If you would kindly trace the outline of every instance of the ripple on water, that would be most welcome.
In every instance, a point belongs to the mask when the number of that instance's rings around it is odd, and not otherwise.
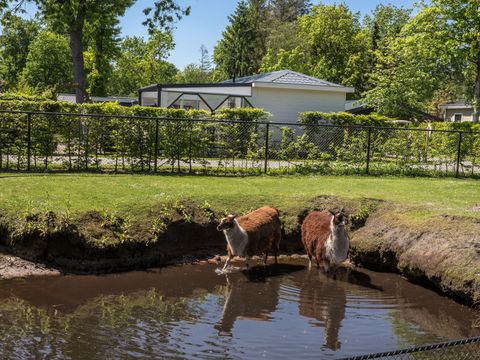
[[[333,277],[323,275],[316,270],[306,271],[303,262],[266,267],[255,267],[249,272],[238,271],[220,275],[215,274],[215,265],[188,265],[147,272],[136,272],[98,277],[86,276],[72,276],[4,282],[0,292],[0,358],[85,358],[85,349],[89,349],[88,360],[115,358],[200,358],[204,359],[231,358],[329,358],[381,351],[439,340],[479,335],[479,329],[471,326],[477,313],[423,288],[409,283],[397,276],[363,271],[341,271]]]

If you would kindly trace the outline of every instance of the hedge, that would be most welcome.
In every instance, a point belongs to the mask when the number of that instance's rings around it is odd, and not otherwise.
[[[27,115],[17,113],[4,113],[0,115],[0,169],[25,170],[30,149],[33,170],[59,170],[153,171],[158,166],[171,172],[187,167],[192,171],[219,172],[238,172],[238,167],[249,167],[257,174],[264,168],[267,151],[269,161],[280,161],[272,170],[280,173],[291,168],[298,172],[345,173],[364,173],[368,153],[371,173],[382,174],[421,174],[425,172],[451,174],[455,169],[459,132],[434,132],[429,135],[424,124],[412,124],[397,131],[391,119],[374,115],[356,115],[341,113],[303,113],[298,125],[269,126],[269,136],[265,136],[267,127],[258,123],[269,120],[269,113],[259,109],[223,109],[213,116],[206,111],[170,109],[137,106],[123,107],[115,103],[77,104],[52,101],[12,101],[2,100],[0,109],[66,113],[67,115],[52,115],[36,114],[31,117],[31,147],[28,146]],[[480,125],[469,123],[433,123],[433,129],[462,130],[461,157],[473,174],[477,171],[476,165],[480,159],[480,133],[473,133],[469,130],[480,130]],[[310,126],[325,121],[341,125],[367,125],[385,127],[380,129]],[[71,116],[70,113],[124,115],[128,118],[112,117],[104,118]],[[217,121],[171,121],[167,118],[184,119],[205,119],[214,117]],[[131,118],[127,116],[143,116],[163,119],[158,121],[151,119]],[[242,119],[242,123],[227,121]],[[265,143],[269,139],[268,151]]]
[[[304,125],[315,124],[353,125],[392,127],[399,127],[399,125],[395,123],[395,119],[373,113],[368,115],[359,115],[343,112],[332,113],[320,112],[304,112],[299,114],[299,123]],[[472,131],[476,132],[480,131],[480,125],[472,122],[463,122],[459,123],[447,122],[431,122],[432,129],[439,130],[453,130],[469,132]],[[421,123],[413,123],[400,127],[415,128],[422,128],[426,129],[427,123],[423,122]]]
[[[322,112],[303,112],[299,114],[299,123],[307,125],[310,124],[319,124],[326,123],[342,125],[354,125],[377,126],[395,126],[393,122],[395,119],[376,114],[362,115],[357,115],[345,112],[330,113]]]
[[[31,116],[31,149],[34,168],[47,170],[53,166],[68,170],[100,169],[100,164],[116,170],[125,170],[140,171],[151,170],[157,157],[173,170],[174,166],[180,167],[181,163],[201,161],[207,157],[244,157],[257,155],[260,131],[257,121],[268,121],[269,113],[259,109],[223,109],[212,115],[205,111],[135,106],[126,108],[115,103],[76,104],[56,101],[13,101],[2,100],[0,104],[0,110],[15,110],[60,113],[64,115],[36,114]],[[1,113],[0,118],[0,168],[21,170],[26,168],[28,155],[27,116],[21,113]],[[209,119],[211,118],[223,121],[192,122],[188,121],[173,121],[169,119]],[[91,117],[87,114],[98,114],[119,115],[123,117]],[[80,113],[87,115],[81,117],[67,115]],[[246,123],[230,123],[230,120],[238,120]],[[147,119],[137,118],[132,116],[143,116]],[[159,118],[158,122],[151,118]]]
[[[76,104],[67,102],[53,101],[29,101],[7,100],[0,100],[0,110],[16,110],[31,111],[54,112],[93,114],[103,114],[127,116],[140,116],[170,118],[205,118],[212,117],[209,112],[201,110],[189,110],[166,108],[136,106],[128,107],[122,106],[117,103],[108,102],[104,103],[92,103]],[[268,121],[270,114],[260,109],[241,108],[237,109],[222,109],[216,112],[213,118],[245,121]]]

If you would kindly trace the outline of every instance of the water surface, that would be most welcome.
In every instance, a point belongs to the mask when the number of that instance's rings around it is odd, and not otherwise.
[[[480,329],[476,327],[480,314],[432,291],[410,283],[396,275],[362,271],[341,271],[335,279],[305,268],[305,262],[299,261],[265,267],[259,266],[248,271],[217,276],[214,265],[188,265],[138,272],[98,276],[66,276],[0,281],[0,358],[25,359],[29,358],[68,359],[172,358],[305,358],[326,359],[388,350],[432,342],[480,335]]]

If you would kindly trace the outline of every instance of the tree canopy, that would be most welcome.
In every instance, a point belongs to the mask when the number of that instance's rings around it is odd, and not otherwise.
[[[46,89],[75,89],[78,103],[93,95],[135,95],[138,88],[154,83],[201,83],[251,75],[261,72],[289,69],[355,88],[354,98],[362,98],[378,112],[389,116],[411,117],[415,108],[438,114],[438,105],[445,101],[463,99],[474,105],[476,122],[480,111],[480,2],[468,0],[433,0],[420,2],[415,10],[382,3],[367,15],[354,12],[343,2],[314,5],[308,0],[240,0],[210,57],[206,47],[201,47],[199,60],[179,70],[167,60],[173,48],[176,22],[191,11],[178,0],[145,0],[144,23],[148,31],[147,38],[121,36],[119,19],[137,0],[0,0],[2,31],[0,37],[0,84],[4,92],[20,88],[40,92]],[[36,4],[38,12],[34,19],[25,19],[19,13],[24,3]]]
[[[26,2],[35,3],[41,15],[50,25],[54,31],[68,36],[72,62],[73,78],[77,102],[81,103],[88,97],[84,53],[86,46],[85,33],[88,24],[94,29],[94,35],[96,46],[92,49],[99,54],[94,56],[95,60],[93,69],[105,68],[105,61],[100,58],[105,55],[102,45],[108,43],[116,33],[117,19],[124,14],[126,10],[134,4],[136,0],[66,0],[62,1],[52,0],[3,0],[0,4],[8,13],[20,9],[21,4]],[[190,8],[182,8],[173,0],[162,0],[154,2],[143,11],[146,16],[145,24],[152,34],[161,29],[169,29],[175,20],[189,14]],[[92,88],[102,92],[106,82],[100,79],[100,86],[94,85]],[[92,80],[98,81],[103,75],[103,70],[97,75],[93,74]]]
[[[40,24],[35,20],[26,20],[19,16],[13,14],[7,13],[0,20],[2,28],[2,32],[0,36],[0,74],[2,87],[7,89],[16,87],[18,83],[21,74],[26,64],[29,51],[29,47],[32,42],[37,36],[40,30]]]
[[[54,33],[50,31],[44,30],[33,41],[30,45],[25,67],[24,68],[20,80],[22,84],[42,92],[49,89],[54,89],[58,91],[65,91],[71,88],[72,69],[69,54],[68,40],[65,36]]]

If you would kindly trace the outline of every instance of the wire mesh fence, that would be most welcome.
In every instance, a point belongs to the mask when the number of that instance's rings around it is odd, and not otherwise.
[[[412,128],[347,126],[343,125],[247,122],[214,119],[168,118],[90,114],[58,113],[15,111],[2,111],[0,115],[0,171],[77,171],[177,173],[181,172],[230,175],[279,174],[307,173],[318,174],[353,174],[478,177],[480,173],[480,133]]]
[[[340,359],[341,360],[367,360],[371,359],[388,360],[471,360],[480,359],[480,337],[475,337],[458,340],[420,346],[405,349],[386,352],[369,354]]]

